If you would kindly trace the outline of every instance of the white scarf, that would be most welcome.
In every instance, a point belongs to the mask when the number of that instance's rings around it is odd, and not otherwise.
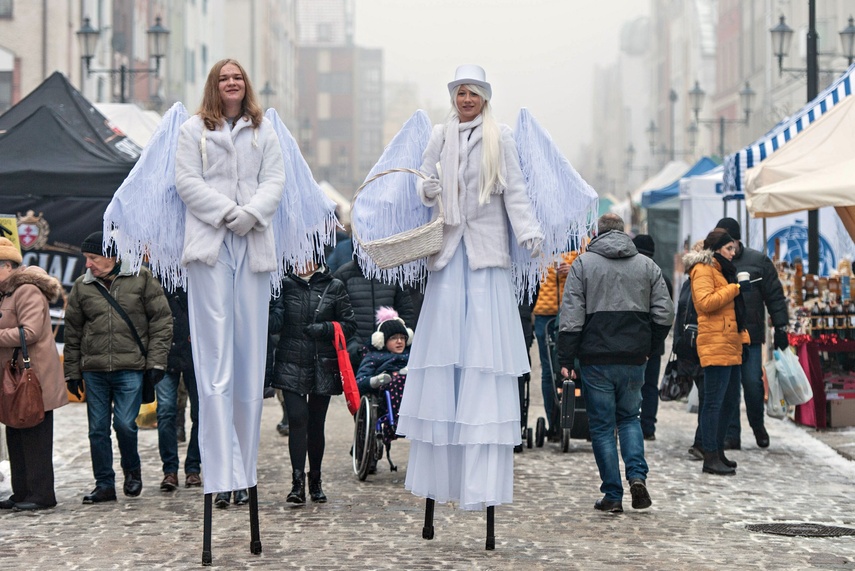
[[[459,202],[459,164],[460,160],[459,149],[460,132],[473,130],[482,124],[483,118],[480,114],[474,120],[464,123],[460,123],[459,118],[455,116],[448,121],[446,130],[444,143],[440,155],[440,163],[442,168],[441,181],[443,192],[442,198],[445,211],[445,223],[452,226],[460,225],[461,220]]]

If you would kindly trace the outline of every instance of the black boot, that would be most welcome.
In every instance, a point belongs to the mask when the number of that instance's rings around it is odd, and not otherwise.
[[[305,473],[301,470],[294,469],[292,477],[292,488],[286,499],[286,502],[300,504],[305,504]]]
[[[321,484],[321,477],[319,471],[310,471],[308,473],[308,485],[310,497],[313,502],[324,503],[328,500],[322,489]]]
[[[726,465],[721,461],[719,451],[704,451],[704,455],[703,472],[706,473],[718,475],[731,475],[735,474],[735,469]]]
[[[139,496],[143,487],[140,468],[135,470],[130,470],[125,472],[125,479],[123,489],[124,495],[131,497],[135,497]]]
[[[725,455],[723,450],[719,450],[719,458],[724,465],[730,468],[737,468],[737,462],[728,459]]]

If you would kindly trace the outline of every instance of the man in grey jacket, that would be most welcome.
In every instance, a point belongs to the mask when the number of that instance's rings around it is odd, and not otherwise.
[[[648,468],[644,455],[644,443],[639,417],[645,365],[652,351],[664,341],[673,321],[674,309],[660,269],[650,258],[639,254],[631,239],[623,232],[624,222],[617,214],[607,213],[598,220],[597,235],[572,265],[566,283],[560,312],[558,347],[561,370],[565,378],[571,377],[575,358],[580,360],[582,389],[586,404],[593,449],[602,482],[600,489],[605,495],[594,506],[597,510],[615,513],[622,512],[623,488],[615,436],[617,430],[634,509],[644,509],[652,504],[646,485]]]

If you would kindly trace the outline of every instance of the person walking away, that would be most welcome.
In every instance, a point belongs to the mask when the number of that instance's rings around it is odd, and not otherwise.
[[[654,347],[645,367],[644,382],[642,389],[642,397],[640,421],[644,440],[655,441],[655,428],[659,399],[659,378],[661,366],[661,358],[665,350],[664,339],[661,345]],[[632,240],[639,253],[653,259],[655,251],[655,243],[652,237],[646,234],[638,234]],[[663,279],[667,287],[669,298],[673,299],[673,287],[670,279],[663,273]]]
[[[787,332],[789,321],[788,304],[776,269],[770,258],[761,252],[744,246],[741,241],[741,231],[739,223],[732,218],[722,218],[715,226],[725,229],[736,242],[737,248],[732,262],[738,272],[748,272],[752,283],[750,289],[742,293],[746,310],[746,325],[751,341],[741,369],[741,382],[748,421],[760,449],[770,445],[769,435],[765,428],[765,390],[762,375],[763,356],[762,346],[766,338],[767,325],[766,310],[774,328],[773,348],[783,350],[789,346]],[[728,424],[724,445],[725,449],[741,449],[741,426],[739,410],[739,394],[737,394],[734,414]]]
[[[702,252],[689,252],[683,257],[684,265],[690,276],[693,302],[698,315],[697,351],[704,374],[704,400],[699,415],[704,460],[702,472],[718,475],[735,475],[736,463],[725,457],[723,445],[727,425],[738,402],[733,395],[738,393],[745,345],[751,343],[746,324],[745,306],[741,294],[741,287],[748,287],[751,282],[737,283],[736,270],[731,261],[737,248],[735,240],[723,229],[718,228],[707,234]]]
[[[50,319],[49,304],[58,301],[62,291],[60,282],[40,268],[22,266],[22,254],[8,238],[0,238],[0,363],[7,363],[21,343],[19,326],[23,328],[31,366],[40,382],[45,415],[41,423],[29,428],[6,427],[6,438],[9,455],[12,494],[8,499],[0,500],[0,509],[27,511],[51,508],[57,505],[54,487],[55,478],[52,459],[54,411],[68,403],[68,398]]]
[[[623,232],[624,221],[614,213],[606,213],[597,220],[597,235],[570,268],[559,314],[558,349],[562,375],[566,378],[573,376],[574,359],[579,358],[593,449],[602,482],[600,489],[605,496],[595,502],[594,509],[614,513],[622,512],[623,489],[615,437],[616,429],[634,509],[647,509],[652,503],[646,484],[649,469],[644,454],[644,442],[639,419],[645,365],[653,350],[664,342],[673,321],[674,307],[660,269],[650,258],[640,255],[628,235]]]
[[[64,349],[64,372],[69,391],[79,397],[81,388],[85,385],[91,458],[96,487],[82,499],[84,504],[116,501],[115,474],[112,465],[113,453],[110,431],[111,415],[118,442],[124,478],[123,493],[130,497],[139,496],[143,488],[136,421],[142,399],[143,383],[147,383],[152,391],[164,375],[172,337],[172,315],[161,285],[146,267],[134,274],[128,262],[119,262],[114,252],[103,252],[103,235],[101,231],[90,234],[80,246],[86,261],[86,272],[74,281],[65,314]]]

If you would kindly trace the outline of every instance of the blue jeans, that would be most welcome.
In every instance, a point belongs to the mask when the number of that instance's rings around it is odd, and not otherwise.
[[[649,358],[645,367],[644,376],[644,383],[641,389],[642,399],[640,421],[643,435],[647,437],[655,434],[655,426],[658,409],[659,395],[659,376],[661,365],[661,355],[652,355]]]
[[[712,452],[722,450],[728,423],[734,411],[735,403],[738,411],[738,396],[741,373],[741,365],[732,366],[709,366],[704,368],[704,378],[703,382],[704,398],[703,405],[699,412],[699,417],[702,445],[704,452]]]
[[[644,443],[639,420],[639,412],[641,404],[641,388],[644,381],[644,365],[582,365],[581,372],[593,450],[602,482],[600,489],[608,500],[622,501],[623,491],[615,434],[617,427],[621,455],[624,462],[627,480],[638,479],[645,480],[649,469],[644,457]]]
[[[762,344],[753,344],[748,346],[748,358],[744,360],[741,369],[741,387],[743,392],[748,421],[752,429],[763,428],[765,411],[765,391],[762,378]],[[725,439],[736,444],[741,444],[741,421],[739,411],[740,393],[738,389],[733,397],[735,401],[733,414],[728,424]]]
[[[182,373],[190,402],[192,426],[187,451],[184,468],[185,474],[200,473],[201,469],[201,460],[198,442],[198,409],[199,403],[194,370],[191,368],[182,372],[177,371],[167,372],[163,379],[156,385],[157,405],[157,423],[159,451],[163,465],[163,473],[177,473],[179,466],[177,434],[176,429],[177,405],[177,392],[179,380]]]
[[[546,345],[548,336],[555,336],[557,327],[557,316],[535,315],[534,322],[534,331],[538,346],[541,368],[541,387],[548,426],[549,429],[557,429],[557,426],[553,427],[553,421],[555,402],[555,384],[549,352]],[[551,326],[547,329],[547,323],[553,319]]]
[[[96,486],[100,488],[115,488],[115,473],[112,466],[113,457],[110,430],[110,420],[112,416],[121,458],[121,467],[125,472],[140,469],[136,420],[141,406],[143,371],[122,370],[110,372],[82,372],[85,384],[91,458]]]

